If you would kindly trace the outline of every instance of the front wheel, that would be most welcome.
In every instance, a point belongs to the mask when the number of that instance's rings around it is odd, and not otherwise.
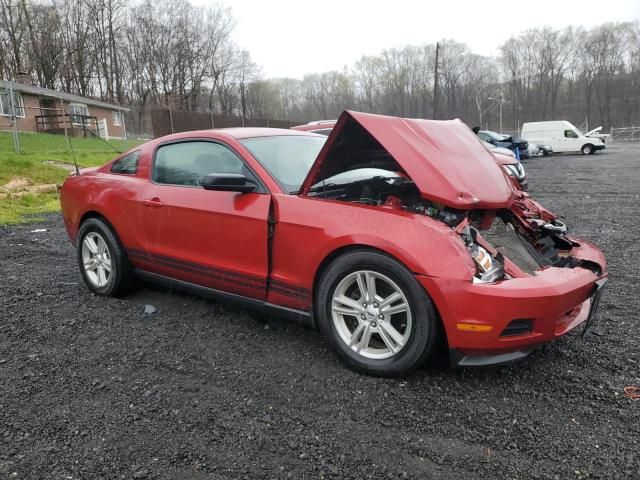
[[[422,287],[405,267],[384,254],[367,251],[355,251],[341,256],[330,265],[319,282],[317,300],[318,323],[321,331],[347,365],[355,370],[372,375],[389,377],[407,375],[424,363],[435,349],[439,341],[440,328],[432,302]]]
[[[594,150],[593,147],[594,146],[590,144],[586,144],[582,146],[581,151],[583,155],[585,155],[592,154]]]

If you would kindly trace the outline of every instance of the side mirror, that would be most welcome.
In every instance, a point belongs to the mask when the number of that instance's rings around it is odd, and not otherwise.
[[[203,177],[201,184],[205,190],[223,191],[227,191],[245,193],[251,192],[255,190],[257,186],[253,181],[247,179],[245,175],[232,173],[212,173]]]

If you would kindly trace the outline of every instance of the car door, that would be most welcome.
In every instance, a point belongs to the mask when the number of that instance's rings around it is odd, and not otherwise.
[[[159,146],[153,155],[149,182],[139,197],[139,215],[144,234],[146,254],[155,273],[196,284],[257,299],[265,299],[268,267],[268,219],[270,204],[270,194],[238,153],[225,144],[216,141],[197,139],[188,139]],[[248,193],[204,190],[200,185],[201,179],[209,173],[242,173],[259,185],[256,191]]]
[[[574,152],[580,150],[581,144],[578,134],[574,130],[570,129],[565,129],[563,132],[563,148],[562,152]]]

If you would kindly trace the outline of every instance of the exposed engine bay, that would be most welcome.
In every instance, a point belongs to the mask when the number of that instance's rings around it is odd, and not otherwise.
[[[424,199],[410,178],[405,175],[383,170],[378,170],[387,174],[349,181],[327,181],[313,187],[310,192],[311,196],[386,208],[395,208],[430,217],[446,224],[459,234],[476,265],[477,272],[472,281],[486,283],[526,275],[534,275],[537,270],[549,266],[569,268],[581,267],[589,269],[597,275],[601,274],[601,267],[596,263],[577,259],[571,255],[572,249],[580,245],[567,236],[567,227],[552,213],[533,200],[528,194],[521,192],[516,194],[514,203],[509,209],[497,210],[458,210]]]
[[[441,221],[452,227],[456,226],[466,216],[467,212],[448,208],[422,198],[419,191],[412,181],[405,176],[390,172],[385,176],[381,175],[345,183],[338,184],[331,182],[315,186],[310,192],[312,196],[368,205],[394,207],[414,213],[423,214]]]

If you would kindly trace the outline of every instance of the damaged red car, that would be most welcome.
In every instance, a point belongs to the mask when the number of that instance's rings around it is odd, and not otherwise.
[[[293,318],[318,328],[346,363],[361,372],[386,376],[405,375],[425,363],[443,342],[455,365],[490,365],[524,358],[534,347],[593,321],[607,274],[605,258],[595,246],[567,234],[567,227],[526,193],[515,189],[502,169],[463,122],[415,120],[344,111],[328,137],[290,130],[245,128],[186,132],[152,140],[99,168],[85,170],[68,178],[60,191],[64,220],[71,241],[76,245],[80,269],[88,288],[100,295],[123,295],[136,277]]]

